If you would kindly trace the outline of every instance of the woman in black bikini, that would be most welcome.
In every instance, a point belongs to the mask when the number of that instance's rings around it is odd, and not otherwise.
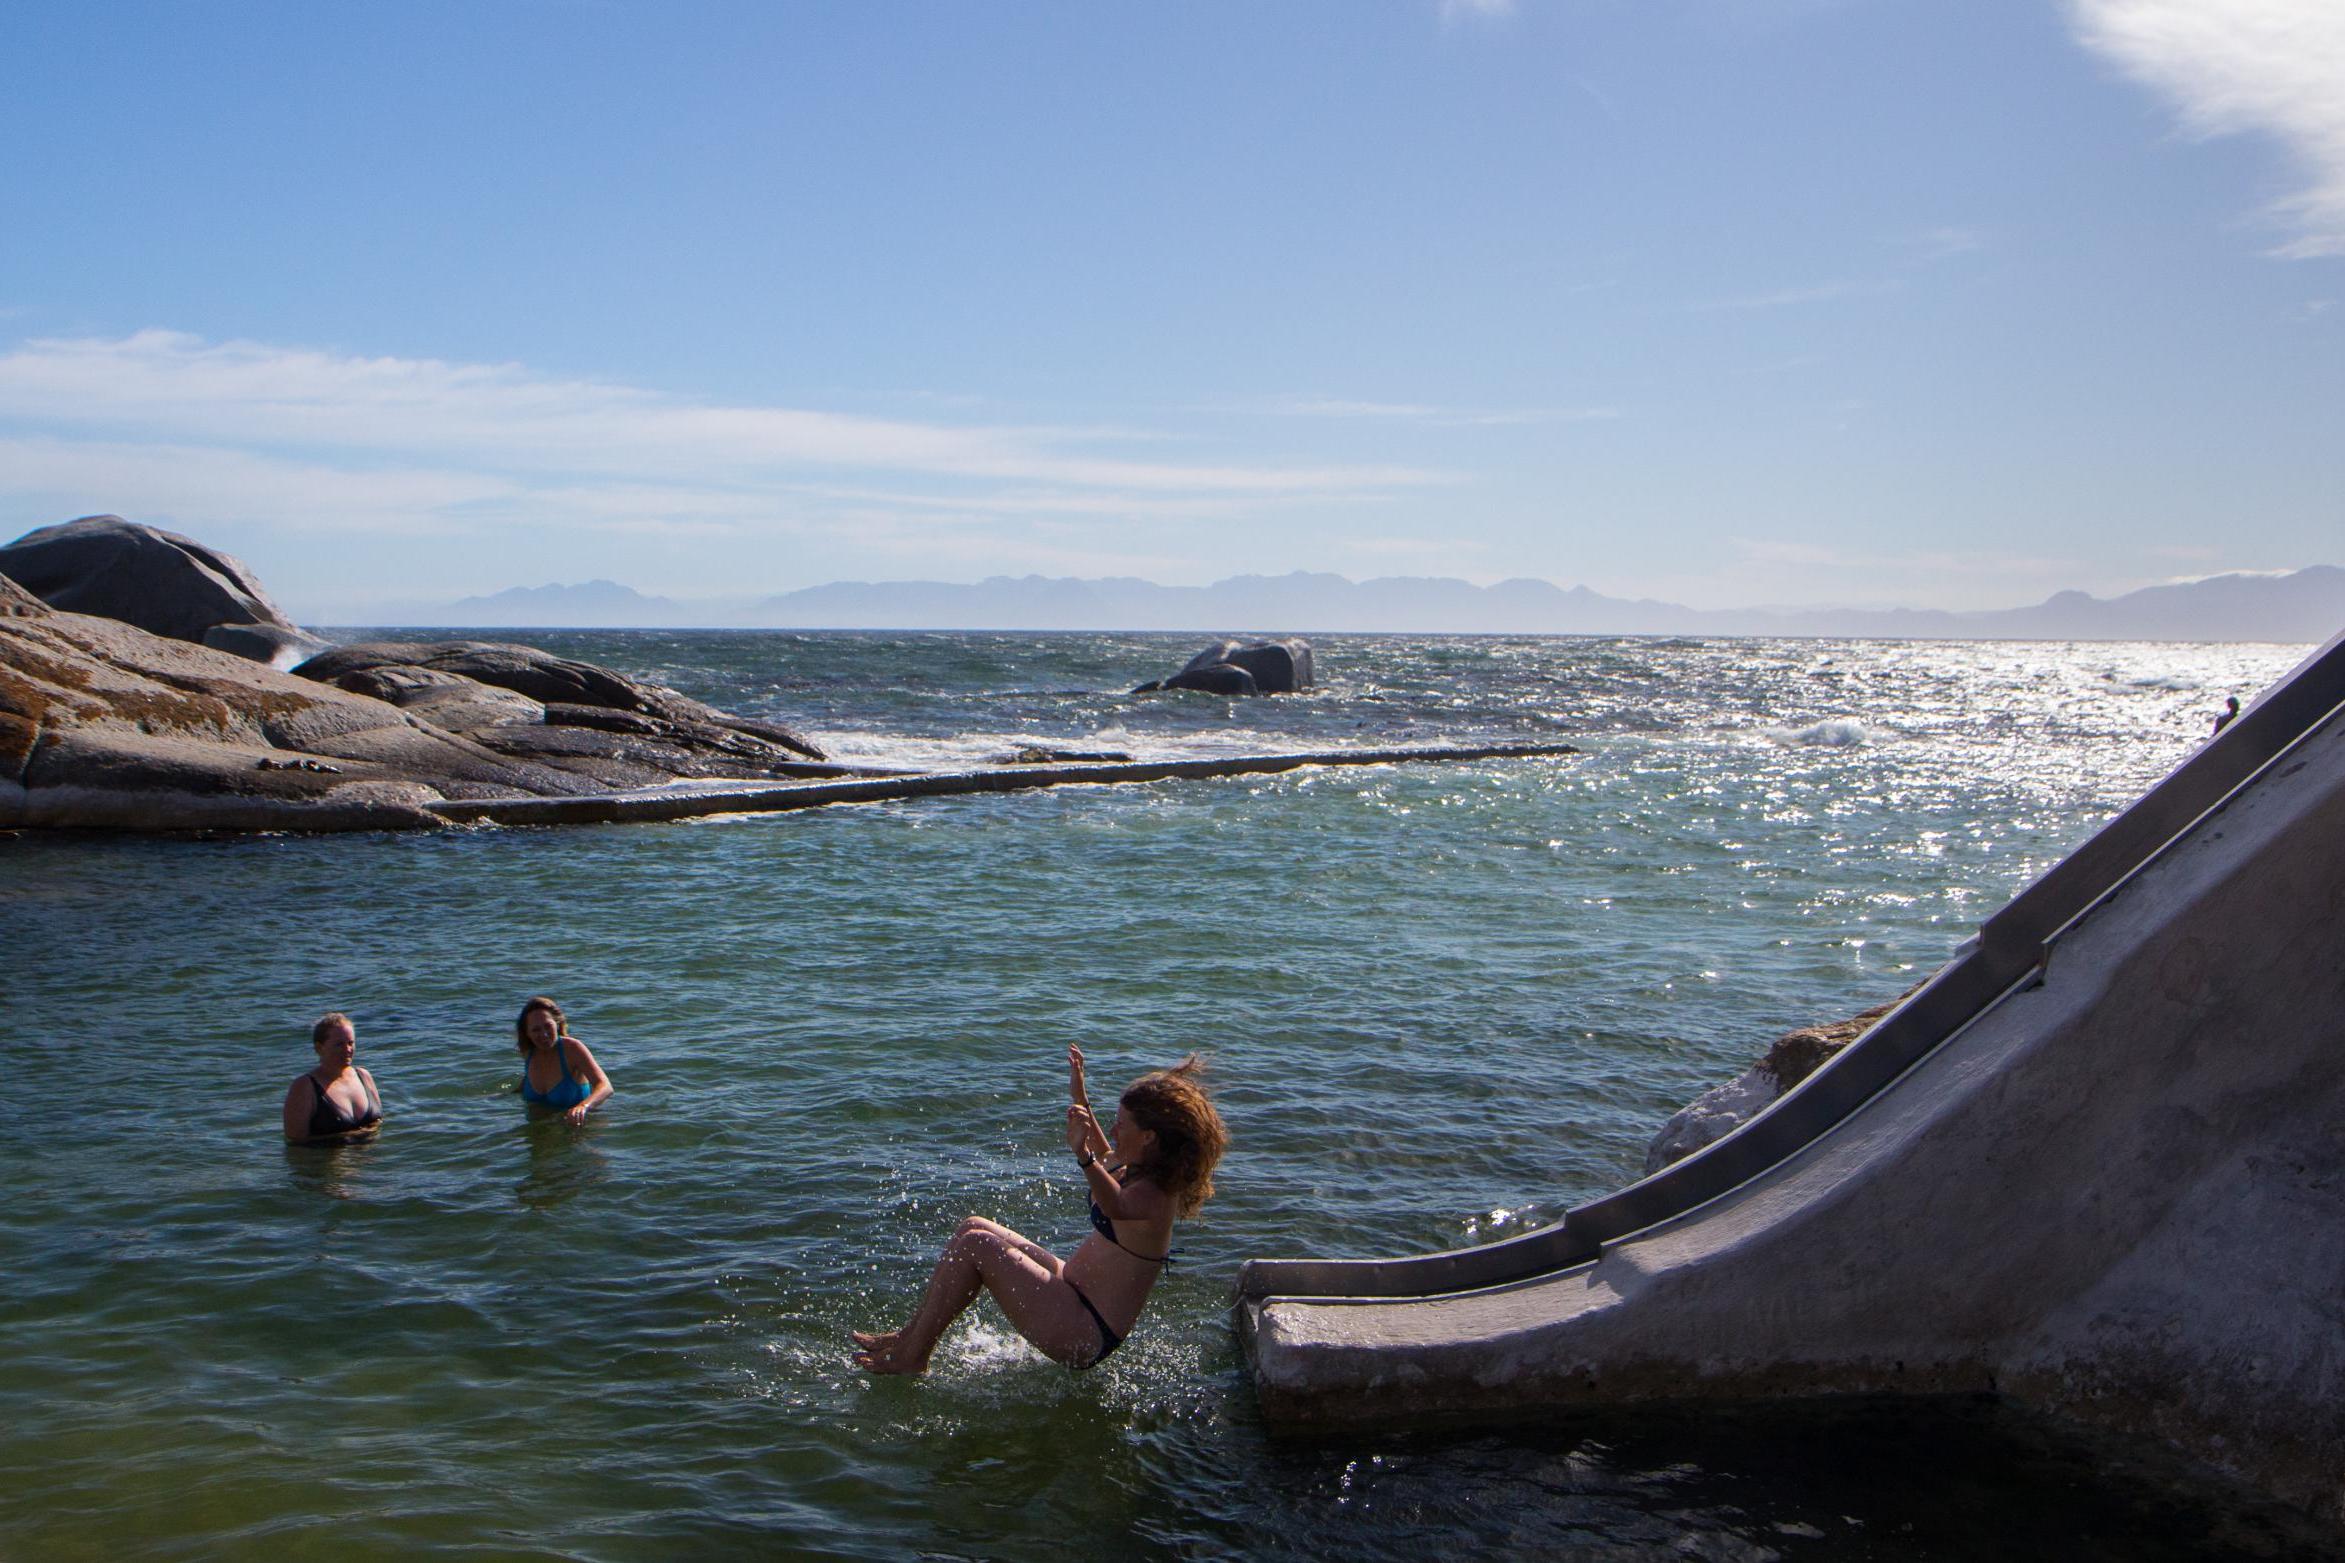
[[[890,1334],[854,1333],[858,1364],[877,1374],[923,1373],[942,1331],[984,1290],[992,1294],[1013,1326],[1046,1355],[1077,1370],[1094,1366],[1116,1348],[1133,1327],[1162,1268],[1171,1261],[1170,1238],[1175,1219],[1193,1215],[1213,1192],[1211,1175],[1226,1144],[1226,1129],[1198,1080],[1204,1065],[1194,1054],[1174,1068],[1145,1075],[1123,1094],[1111,1135],[1102,1133],[1087,1101],[1082,1050],[1069,1047],[1070,1095],[1065,1137],[1090,1188],[1092,1235],[1064,1262],[1040,1245],[995,1222],[971,1216],[947,1245],[911,1323]]]
[[[332,1011],[315,1022],[312,1038],[319,1060],[317,1067],[297,1077],[290,1085],[282,1109],[285,1138],[292,1142],[339,1142],[373,1135],[382,1120],[380,1097],[371,1073],[355,1064],[355,1027],[347,1015]]]

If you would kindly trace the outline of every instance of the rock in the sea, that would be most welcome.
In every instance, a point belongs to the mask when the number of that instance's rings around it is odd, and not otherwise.
[[[780,724],[735,717],[665,687],[638,681],[604,668],[519,645],[458,641],[429,643],[362,643],[333,648],[294,669],[299,677],[368,691],[391,670],[416,670],[459,678],[526,697],[548,711],[598,710],[642,717],[648,725],[630,725],[627,730],[649,739],[670,741],[686,749],[713,748],[745,759],[771,753],[778,758],[821,761],[827,757],[817,746]],[[584,725],[583,718],[546,716],[554,725]],[[549,740],[532,735],[524,745],[538,753]],[[706,774],[695,769],[676,774]]]
[[[1310,688],[1313,683],[1312,651],[1308,641],[1290,637],[1247,645],[1235,640],[1222,640],[1196,654],[1179,672],[1167,678],[1140,686],[1134,693],[1181,689],[1228,695],[1291,693]]]
[[[1250,672],[1263,693],[1293,693],[1311,688],[1314,682],[1313,657],[1309,642],[1300,638],[1289,637],[1259,643],[1228,652],[1221,660]]]
[[[1223,662],[1200,667],[1186,668],[1166,679],[1145,687],[1151,690],[1185,690],[1227,696],[1252,696],[1262,693],[1259,683],[1248,670],[1235,664]]]
[[[1648,1176],[1735,1131],[1774,1102],[1780,1093],[1775,1079],[1756,1064],[1731,1081],[1709,1089],[1670,1118],[1648,1147],[1643,1173]]]
[[[1646,1177],[1739,1129],[1869,1029],[1919,987],[1843,1021],[1796,1029],[1778,1038],[1761,1060],[1732,1080],[1706,1092],[1675,1114],[1649,1144],[1644,1170]]]
[[[103,618],[51,611],[0,619],[0,828],[27,826],[136,829],[311,830],[394,828],[437,825],[423,805],[437,799],[548,796],[597,790],[596,783],[570,773],[516,761],[421,722],[379,701],[302,681],[258,663]],[[290,765],[306,758],[332,770]]]
[[[546,706],[516,692],[429,668],[385,665],[353,671],[333,681],[337,688],[384,701],[448,731],[465,731],[511,724],[535,724],[546,720]]]
[[[1121,751],[1093,751],[1062,749],[1038,745],[1027,745],[1008,755],[997,757],[992,763],[1008,765],[1046,765],[1079,763],[1129,763],[1134,759],[1130,753]]]
[[[35,530],[0,549],[0,572],[56,610],[117,620],[169,638],[202,644],[218,630],[247,631],[224,636],[218,647],[258,661],[278,662],[322,645],[295,628],[241,561],[184,537],[103,514]]]
[[[0,826],[156,830],[338,830],[437,826],[433,803],[580,796],[689,778],[768,779],[810,770],[776,724],[740,721],[683,696],[581,663],[561,665],[544,688],[620,695],[659,714],[541,701],[510,688],[432,667],[379,658],[345,669],[341,687],[106,618],[58,611],[0,575]],[[543,657],[525,648],[493,647],[467,665],[509,669]],[[404,656],[431,648],[382,648]]]

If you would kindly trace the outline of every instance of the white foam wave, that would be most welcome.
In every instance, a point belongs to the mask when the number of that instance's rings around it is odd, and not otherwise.
[[[838,763],[918,770],[967,770],[1002,763],[1024,748],[1126,753],[1136,761],[1212,759],[1295,746],[1257,732],[1199,733],[1137,737],[1118,724],[1087,735],[1045,734],[1024,731],[972,732],[947,735],[898,734],[861,730],[811,731],[806,735]]]
[[[978,1319],[951,1333],[939,1346],[938,1356],[957,1370],[987,1374],[996,1373],[1049,1362],[1037,1349],[1014,1332],[1002,1328],[985,1319]]]
[[[1819,721],[1800,728],[1772,727],[1764,729],[1766,736],[1779,744],[1787,746],[1853,747],[1868,743],[1874,734],[1856,718],[1838,717]]]

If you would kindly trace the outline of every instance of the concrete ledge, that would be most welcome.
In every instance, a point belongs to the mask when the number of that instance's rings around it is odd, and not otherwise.
[[[1281,772],[1309,766],[1346,766],[1564,756],[1580,752],[1565,743],[1301,752],[1204,760],[991,767],[981,770],[886,775],[864,779],[779,785],[728,783],[560,798],[435,802],[432,812],[450,822],[529,825],[663,821],[735,813],[767,812],[923,797],[1008,792],[1073,785],[1134,784]]]

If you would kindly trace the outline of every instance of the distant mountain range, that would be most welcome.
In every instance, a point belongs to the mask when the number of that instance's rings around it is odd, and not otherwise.
[[[431,616],[417,623],[509,627],[658,627],[699,622],[696,608],[667,598],[648,596],[603,578],[576,585],[550,584],[538,587],[513,587],[490,595],[468,597],[427,611]]]
[[[480,627],[771,627],[784,628],[1169,630],[1246,633],[1341,631],[1822,636],[1836,637],[2324,641],[2345,627],[2345,569],[2323,565],[2278,575],[2234,574],[2140,590],[2107,600],[2068,590],[2034,606],[1988,611],[1797,609],[1700,610],[1653,600],[1627,600],[1524,578],[1481,587],[1453,578],[1393,577],[1358,582],[1326,573],[1234,577],[1205,587],[1167,587],[1134,578],[995,577],[973,584],[930,582],[834,583],[767,597],[690,601],[643,595],[609,580],[508,590],[440,605],[400,605],[403,624]]]

